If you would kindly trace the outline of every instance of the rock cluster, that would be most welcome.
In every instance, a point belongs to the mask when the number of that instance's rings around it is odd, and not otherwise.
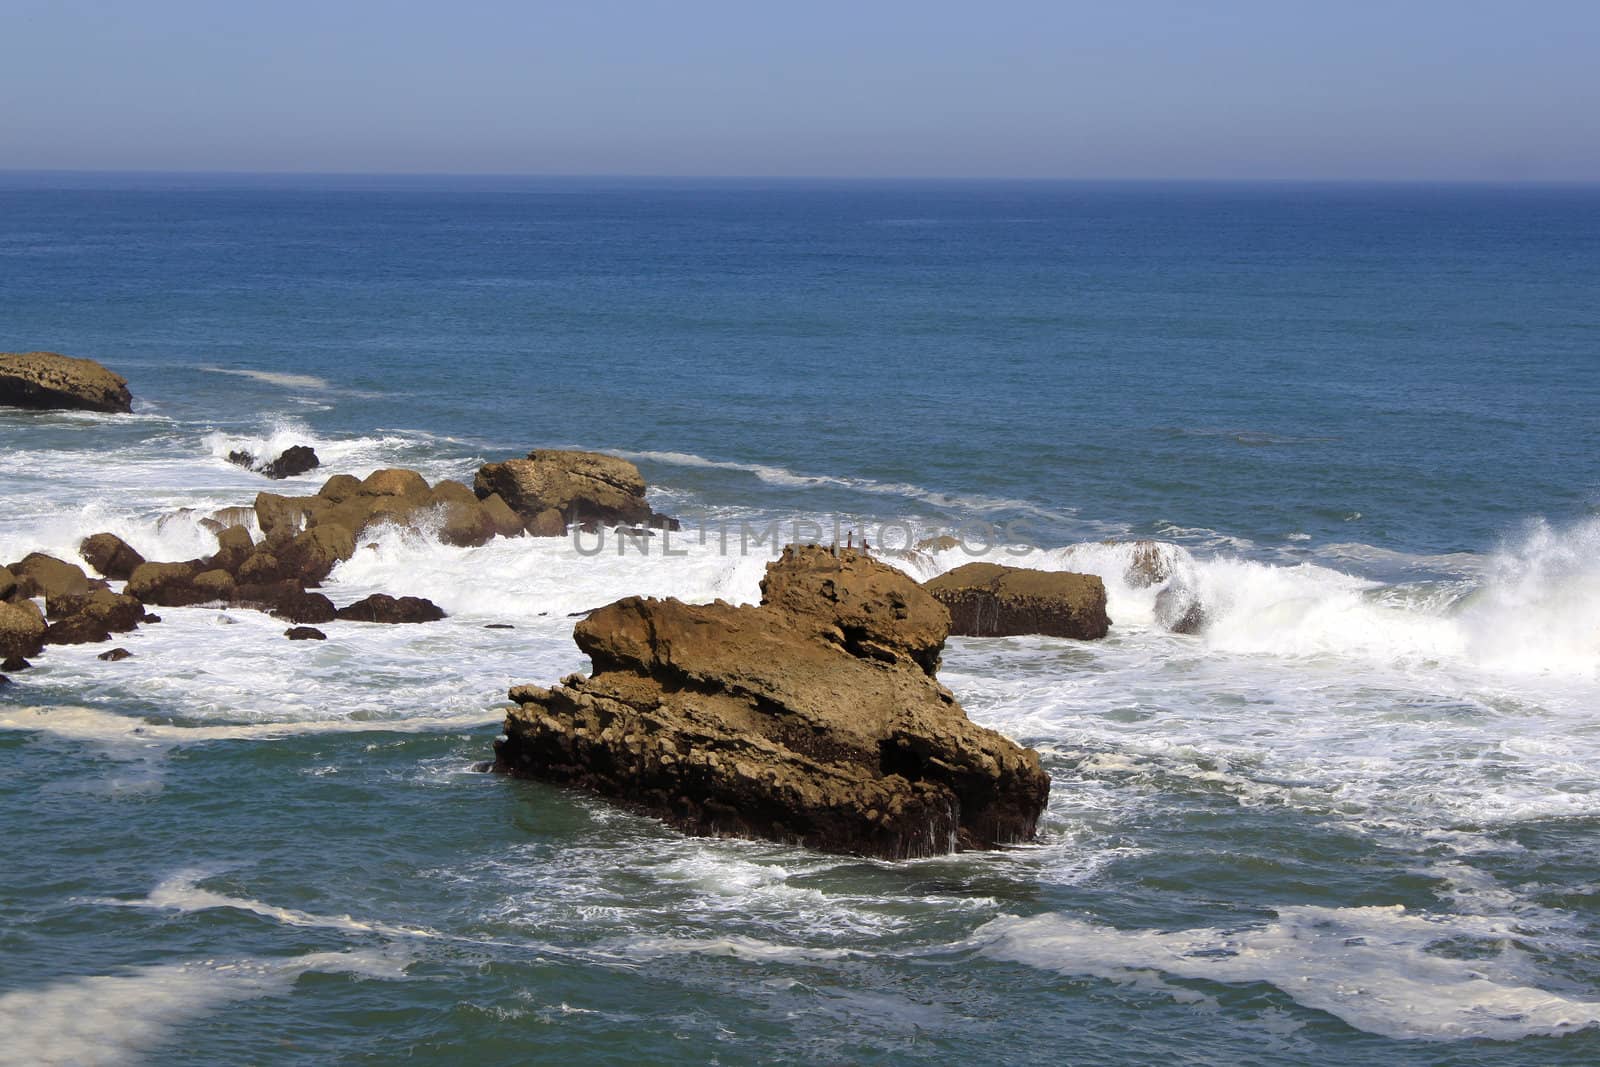
[[[1097,576],[1067,572],[1050,572],[1008,567],[986,562],[972,562],[925,582],[924,588],[950,611],[952,634],[983,637],[1031,634],[1081,639],[1102,639],[1109,629],[1104,582]]]
[[[510,774],[571,784],[624,802],[692,833],[765,837],[831,851],[895,858],[988,848],[1032,840],[1050,785],[1035,753],[972,723],[935,675],[949,620],[943,607],[903,573],[853,551],[792,546],[767,569],[761,606],[704,605],[631,597],[597,610],[576,626],[574,639],[594,663],[591,677],[571,676],[556,688],[518,687],[496,753],[496,769]]]
[[[483,465],[474,478],[474,492],[481,499],[499,498],[518,515],[527,531],[534,536],[561,536],[569,525],[650,527],[678,529],[677,521],[653,511],[646,501],[646,483],[636,465],[623,459],[590,451],[534,450],[524,458]]]
[[[112,413],[127,413],[131,411],[132,398],[125,379],[93,361],[47,352],[0,353],[0,405],[38,410],[85,410]]]

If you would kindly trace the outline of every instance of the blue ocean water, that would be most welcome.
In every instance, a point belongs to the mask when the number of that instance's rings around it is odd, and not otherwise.
[[[752,600],[763,560],[697,548],[685,559],[579,555],[568,543],[501,542],[467,551],[396,531],[334,574],[336,601],[376,589],[433,596],[452,619],[381,636],[338,623],[325,646],[285,652],[271,619],[183,608],[126,640],[134,660],[99,664],[92,648],[53,650],[0,696],[0,805],[11,827],[0,877],[0,1060],[73,1062],[797,1062],[1590,1063],[1600,1057],[1600,897],[1600,189],[1569,187],[734,182],[0,174],[0,348],[88,355],[127,375],[138,401],[132,419],[0,412],[0,561],[113,528],[154,558],[198,555],[208,509],[247,502],[265,482],[223,461],[229,449],[314,442],[330,473],[405,464],[442,478],[540,446],[595,448],[635,458],[661,506],[696,524],[839,518],[852,530],[1006,523],[1035,565],[1103,573],[1115,626],[1106,642],[953,640],[942,676],[974,717],[1040,749],[1055,784],[1040,848],[895,866],[746,843],[694,841],[582,797],[481,775],[506,687],[583,668],[565,615],[629,593]],[[1167,633],[1114,541],[1157,539],[1213,620],[1200,639]],[[901,557],[919,577],[966,561],[959,551]]]

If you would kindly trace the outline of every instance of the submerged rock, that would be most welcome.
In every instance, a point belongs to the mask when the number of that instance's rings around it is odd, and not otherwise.
[[[1205,630],[1210,620],[1208,611],[1196,592],[1187,586],[1173,583],[1161,590],[1155,599],[1153,610],[1156,621],[1170,632],[1186,635],[1198,635]]]
[[[134,653],[124,648],[119,647],[97,655],[97,659],[109,662],[118,662],[133,657]]]
[[[397,624],[420,623],[437,621],[446,617],[445,613],[429,600],[411,596],[395,597],[380,593],[369,596],[337,611],[339,620],[376,623]]]
[[[948,622],[942,607],[905,575],[860,553],[792,546],[768,568],[762,606],[704,605],[631,597],[597,610],[575,627],[574,639],[595,665],[592,677],[571,676],[556,688],[518,687],[495,755],[497,771],[577,786],[627,803],[692,833],[762,837],[839,852],[903,859],[1031,841],[1050,786],[1035,753],[973,723],[934,675]]]
[[[322,641],[327,639],[326,634],[320,630],[310,626],[297,626],[287,629],[283,635],[291,641],[313,640]]]
[[[1080,639],[1103,639],[1109,628],[1104,583],[1098,576],[1007,567],[991,563],[973,561],[925,583],[924,588],[950,611],[951,633],[966,636],[1003,636],[1031,634]]]
[[[270,479],[280,480],[303,474],[320,466],[320,459],[310,446],[296,445],[287,449],[273,460],[262,462],[251,452],[244,450],[233,450],[226,456],[228,462],[249,469]]]
[[[474,492],[481,499],[497,496],[522,519],[529,533],[535,536],[561,536],[568,524],[635,525],[678,528],[677,521],[654,512],[645,501],[646,484],[637,467],[626,459],[593,452],[561,450],[534,450],[525,458],[483,465],[474,478]]]
[[[131,398],[126,379],[94,361],[47,352],[0,353],[0,405],[38,410],[85,410],[112,413],[131,413]]]
[[[8,655],[0,664],[0,671],[5,671],[15,673],[31,669],[31,662],[19,655]]]
[[[105,578],[117,581],[126,581],[136,567],[145,562],[145,558],[114,533],[105,532],[92,535],[83,539],[79,545],[79,553],[86,562]]]

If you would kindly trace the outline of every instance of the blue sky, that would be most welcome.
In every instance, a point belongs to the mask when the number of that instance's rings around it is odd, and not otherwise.
[[[111,169],[558,174],[1600,181],[1600,3],[1595,0],[1321,2],[1235,0],[1058,2],[809,2],[412,0],[0,0],[0,169]]]

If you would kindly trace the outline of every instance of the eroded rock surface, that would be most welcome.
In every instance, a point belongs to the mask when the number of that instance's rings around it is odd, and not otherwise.
[[[495,757],[498,771],[580,786],[651,813],[691,833],[764,837],[839,852],[905,859],[1032,840],[1050,785],[1035,753],[971,722],[935,674],[948,623],[944,609],[909,577],[860,553],[792,546],[768,568],[762,606],[704,605],[631,597],[597,610],[577,625],[573,637],[595,665],[592,677],[572,676],[554,689],[518,686]]]
[[[71,357],[49,352],[0,353],[0,405],[38,410],[85,410],[112,413],[131,413],[131,398],[126,379],[92,360]]]
[[[649,526],[677,529],[677,521],[654,512],[645,500],[646,483],[635,464],[621,458],[593,452],[562,450],[534,450],[524,458],[483,465],[474,479],[474,491],[481,500],[497,495],[524,522],[524,527],[532,536],[561,536],[569,524]]]

